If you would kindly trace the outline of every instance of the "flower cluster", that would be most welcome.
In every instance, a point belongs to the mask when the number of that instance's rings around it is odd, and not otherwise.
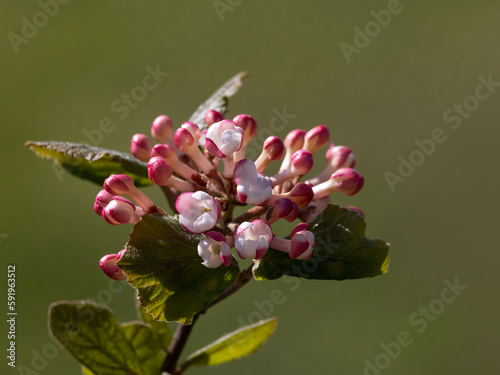
[[[211,109],[205,116],[206,129],[202,129],[195,123],[185,122],[175,131],[171,119],[164,114],[156,118],[151,126],[151,135],[158,143],[153,145],[149,137],[143,134],[133,135],[131,142],[131,151],[135,158],[147,163],[149,179],[163,190],[175,203],[174,209],[178,214],[181,227],[189,233],[205,235],[198,246],[198,253],[206,267],[213,268],[230,265],[232,258],[232,247],[240,258],[261,259],[270,248],[287,253],[293,259],[303,260],[312,256],[316,240],[306,222],[318,215],[328,204],[332,193],[338,192],[348,195],[356,194],[363,186],[364,178],[354,169],[355,159],[350,147],[330,145],[328,128],[322,124],[307,131],[298,129],[290,131],[283,142],[278,136],[271,136],[264,141],[261,154],[255,161],[245,158],[247,146],[257,133],[257,124],[253,117],[245,114],[238,115],[231,120]],[[111,224],[137,223],[145,213],[164,212],[145,195],[135,187],[133,179],[126,175],[112,175],[104,182],[104,189],[97,194],[94,205],[95,211]],[[125,277],[115,264],[121,253],[108,255],[101,259],[101,267],[108,276],[117,279]],[[282,219],[291,223],[298,219],[304,221],[295,226],[288,239],[276,237],[273,233],[272,224]],[[313,168],[315,154],[326,146],[326,166],[322,172],[309,179],[304,178]],[[233,209],[238,206],[252,205],[248,211],[236,218],[232,217]],[[264,174],[269,165],[281,161],[281,165],[276,174]],[[361,209],[350,207],[362,214]]]

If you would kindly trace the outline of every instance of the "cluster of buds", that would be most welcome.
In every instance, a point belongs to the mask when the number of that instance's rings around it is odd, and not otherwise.
[[[329,129],[322,124],[307,131],[298,129],[290,131],[283,142],[278,136],[271,136],[264,141],[261,153],[255,161],[245,158],[246,148],[257,132],[257,124],[253,117],[242,113],[231,120],[211,109],[205,116],[206,129],[202,129],[195,123],[185,122],[175,131],[171,119],[164,114],[156,118],[151,126],[151,134],[157,144],[144,134],[133,135],[131,142],[131,153],[139,160],[147,163],[149,179],[163,190],[175,205],[172,209],[178,214],[181,227],[189,233],[205,235],[197,247],[204,266],[211,268],[230,265],[233,258],[231,248],[242,259],[261,259],[270,248],[287,253],[292,259],[305,260],[312,256],[316,240],[308,225],[302,222],[294,226],[288,239],[276,237],[271,226],[281,219],[291,223],[297,220],[308,221],[320,213],[330,201],[330,195],[336,192],[348,195],[356,194],[363,186],[364,178],[354,169],[355,157],[348,147],[329,144]],[[134,186],[134,180],[126,175],[112,175],[104,182],[104,188],[96,196],[94,210],[110,224],[136,224],[145,213],[166,213]],[[121,253],[108,255],[101,259],[101,267],[108,276],[117,279],[124,278],[116,263]],[[326,154],[326,169],[308,180],[304,177],[313,169],[315,154],[329,145]],[[234,207],[252,205],[246,213],[233,219],[232,215]],[[270,165],[281,161],[281,165],[273,175],[263,174]],[[361,209],[350,207],[361,214]]]

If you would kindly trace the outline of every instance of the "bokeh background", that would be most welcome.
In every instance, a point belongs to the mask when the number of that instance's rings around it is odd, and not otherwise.
[[[264,1],[72,1],[60,5],[56,14],[33,36],[14,47],[7,35],[22,35],[23,17],[30,21],[42,9],[38,3],[3,0],[0,6],[1,49],[0,134],[2,213],[0,220],[1,271],[7,273],[7,264],[17,265],[17,362],[42,374],[79,373],[79,364],[66,352],[43,354],[51,340],[46,323],[48,305],[55,300],[92,298],[107,302],[122,321],[135,319],[133,290],[125,284],[121,292],[111,293],[109,283],[96,264],[102,255],[119,251],[127,240],[130,227],[110,227],[93,213],[92,204],[99,187],[66,174],[58,177],[51,163],[39,159],[22,145],[28,140],[60,140],[79,142],[106,117],[116,126],[98,145],[127,152],[131,135],[148,131],[152,119],[165,112],[179,125],[224,81],[243,69],[252,75],[230,103],[230,114],[252,113],[262,130],[269,129],[276,108],[297,116],[278,135],[284,137],[290,129],[328,124],[333,142],[350,146],[358,159],[357,169],[365,176],[366,186],[356,197],[335,197],[337,204],[360,206],[366,213],[369,236],[392,242],[390,273],[377,278],[340,282],[303,281],[298,285],[281,281],[251,283],[240,293],[216,307],[200,320],[184,354],[188,354],[237,327],[277,288],[287,299],[265,313],[280,317],[278,331],[254,356],[213,368],[192,368],[191,374],[364,374],[367,359],[373,363],[382,350],[381,344],[395,341],[401,332],[408,332],[413,341],[380,374],[492,374],[498,372],[499,327],[498,268],[500,258],[496,241],[499,205],[498,194],[499,87],[466,114],[457,130],[442,118],[446,111],[475,93],[479,76],[500,82],[500,2],[483,0],[401,1],[400,10],[365,46],[347,60],[339,44],[354,44],[356,26],[363,30],[375,13],[387,8],[391,1]],[[429,138],[435,128],[443,128],[447,137],[410,175],[390,189],[384,173],[398,173],[400,155],[406,159],[417,147],[414,141]],[[147,67],[157,67],[170,74],[122,119],[110,104],[142,83]],[[429,313],[428,326],[420,334],[408,319],[421,308],[437,306],[447,279],[468,287],[438,314]],[[6,313],[6,275],[0,288],[2,310]],[[0,345],[5,354],[7,329],[3,318]],[[0,373],[15,374],[3,358]],[[146,191],[160,203],[163,197],[152,187]]]

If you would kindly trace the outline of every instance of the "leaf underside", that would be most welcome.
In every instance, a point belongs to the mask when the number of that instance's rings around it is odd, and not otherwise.
[[[181,365],[182,370],[192,365],[199,366],[213,366],[237,359],[241,358],[252,353],[271,337],[276,328],[277,322],[275,317],[259,322],[228,334],[222,337],[213,343],[203,348],[192,354],[187,358],[185,363]]]
[[[204,120],[205,114],[210,110],[215,110],[225,115],[228,108],[228,98],[236,94],[242,85],[242,79],[247,78],[247,72],[240,72],[226,82],[203,103],[198,108],[188,121],[193,122],[199,126],[202,130],[207,127],[207,125]]]
[[[147,186],[152,184],[148,178],[147,164],[136,159],[130,154],[100,148],[84,144],[51,141],[43,142],[34,142],[30,141],[24,144],[41,157],[53,160],[75,176],[91,181],[97,184],[102,185],[105,179],[112,174],[126,174],[130,176],[134,179],[136,186]]]

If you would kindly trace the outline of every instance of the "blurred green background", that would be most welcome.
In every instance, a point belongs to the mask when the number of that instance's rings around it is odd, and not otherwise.
[[[212,310],[198,322],[185,355],[234,329],[278,288],[287,299],[266,312],[281,318],[274,338],[251,357],[214,368],[192,368],[190,374],[363,374],[367,360],[373,362],[383,350],[380,344],[394,341],[405,330],[413,340],[380,374],[492,374],[498,372],[499,325],[498,268],[500,257],[494,239],[498,224],[498,125],[500,88],[492,88],[488,99],[473,101],[479,76],[500,82],[500,2],[475,0],[402,1],[398,12],[378,33],[372,22],[370,43],[346,59],[339,44],[353,44],[357,26],[363,31],[375,13],[387,8],[389,1],[147,1],[71,1],[62,6],[35,35],[14,46],[7,35],[22,35],[23,17],[30,21],[42,9],[38,3],[5,0],[0,4],[1,46],[0,135],[2,214],[0,221],[2,270],[6,273],[7,264],[17,264],[17,362],[42,374],[79,374],[79,365],[66,351],[43,353],[52,342],[46,327],[47,307],[55,300],[92,298],[107,302],[122,321],[135,319],[133,290],[130,286],[115,294],[96,263],[102,255],[122,249],[131,227],[111,227],[93,213],[92,204],[99,187],[66,174],[58,177],[51,163],[38,159],[22,145],[28,140],[55,140],[79,142],[105,118],[112,119],[115,129],[104,136],[99,146],[128,151],[130,137],[137,132],[149,132],[150,123],[158,114],[167,113],[178,126],[224,81],[242,69],[251,75],[230,105],[230,114],[251,113],[262,129],[268,129],[275,108],[296,115],[279,135],[284,137],[291,128],[309,128],[323,123],[329,126],[333,143],[351,146],[358,160],[357,168],[366,178],[365,188],[355,197],[334,197],[337,204],[361,206],[367,217],[369,236],[392,242],[390,273],[377,278],[342,282],[252,282],[241,292]],[[391,192],[384,173],[397,173],[400,154],[406,159],[417,147],[414,141],[429,138],[435,128],[443,128],[448,138]],[[157,67],[170,74],[122,119],[110,104],[142,83],[147,67]],[[436,307],[447,278],[468,288],[436,314],[421,333],[408,319],[421,308]],[[466,100],[470,110],[455,131],[442,117],[448,109]],[[0,343],[5,354],[7,329],[3,322]],[[145,191],[161,203],[163,197],[152,187]],[[3,358],[0,373],[15,373]],[[6,302],[6,275],[1,289],[1,300]]]

